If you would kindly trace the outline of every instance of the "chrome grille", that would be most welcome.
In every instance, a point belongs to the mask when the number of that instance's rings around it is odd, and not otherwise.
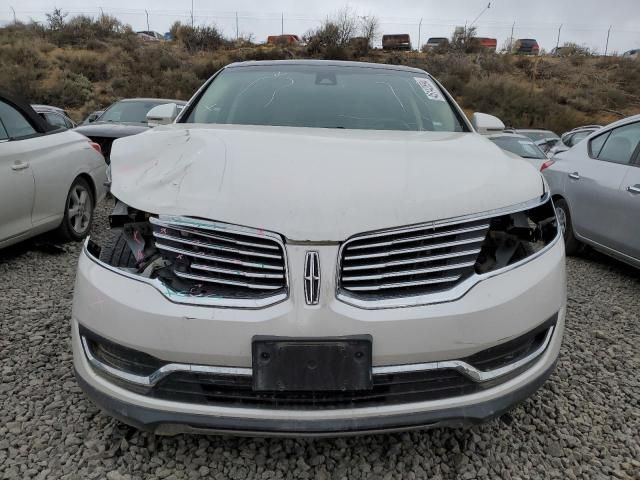
[[[283,245],[278,235],[268,232],[220,223],[180,217],[151,217],[151,221],[156,247],[169,262],[171,271],[174,277],[171,287],[179,291],[185,291],[195,295],[250,298],[257,296],[265,296],[281,293],[287,289],[287,277],[285,253]]]
[[[357,236],[347,241],[341,251],[339,289],[344,293],[364,299],[373,299],[422,295],[450,289],[473,274],[476,261],[490,224],[490,218],[442,225],[425,225]]]

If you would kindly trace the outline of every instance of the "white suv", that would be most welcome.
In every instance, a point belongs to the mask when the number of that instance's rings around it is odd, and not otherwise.
[[[166,434],[188,431],[300,435],[328,435],[479,422],[500,414],[533,393],[552,372],[563,336],[566,300],[564,247],[549,194],[540,173],[523,160],[515,159],[477,133],[450,96],[426,71],[398,66],[327,61],[284,61],[235,63],[215,74],[196,94],[174,123],[114,142],[111,158],[112,192],[118,202],[110,218],[114,240],[101,246],[88,240],[79,261],[72,317],[74,364],[80,386],[100,407],[128,424]],[[171,123],[177,108],[164,105],[148,113],[155,123]],[[491,129],[492,117],[478,115],[475,130]]]

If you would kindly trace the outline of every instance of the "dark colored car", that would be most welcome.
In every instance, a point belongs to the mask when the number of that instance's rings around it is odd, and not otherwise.
[[[514,53],[528,55],[539,55],[539,46],[537,40],[533,39],[518,39],[514,45]]]
[[[98,119],[104,112],[104,110],[96,110],[98,111],[91,112],[85,119],[82,123],[81,125],[86,125],[92,123]]]
[[[114,140],[146,131],[149,127],[146,118],[147,113],[156,106],[171,103],[175,103],[180,108],[187,104],[183,101],[167,99],[143,98],[133,98],[119,101],[110,106],[97,120],[89,124],[79,126],[75,130],[89,138],[101,146],[105,160],[109,163],[111,147]]]
[[[57,107],[46,105],[41,105],[35,104],[31,106],[38,115],[49,124],[55,127],[70,129],[76,127],[76,124],[70,118],[68,114],[64,109]]]
[[[485,49],[490,52],[495,52],[497,48],[497,38],[479,37],[477,39],[480,45]]]
[[[382,46],[384,50],[411,50],[411,45],[410,36],[407,34],[388,34],[382,36]]]
[[[440,47],[445,48],[449,43],[448,38],[444,37],[430,37],[427,42],[423,47],[423,51],[432,50],[436,49]]]

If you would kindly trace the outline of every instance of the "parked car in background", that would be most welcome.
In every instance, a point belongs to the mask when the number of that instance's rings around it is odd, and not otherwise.
[[[546,154],[553,150],[557,145],[561,144],[561,140],[556,137],[548,137],[535,141],[535,144]]]
[[[23,100],[0,92],[0,248],[5,247],[44,232],[55,230],[60,238],[66,240],[80,240],[88,234],[93,219],[94,207],[105,196],[106,168],[99,147],[78,133],[51,125],[40,116]]]
[[[138,31],[136,33],[138,37],[139,38],[146,41],[164,41],[165,39],[164,35],[154,31]]]
[[[69,118],[69,116],[65,110],[61,108],[45,105],[34,104],[30,106],[48,123],[52,126],[69,129],[77,127],[74,121]]]
[[[477,37],[477,39],[479,43],[482,47],[488,51],[493,52],[495,52],[497,48],[497,39],[493,38],[483,37]]]
[[[534,166],[537,170],[541,171],[549,166],[551,162],[545,153],[529,138],[523,135],[507,133],[500,133],[487,136],[487,138],[503,149],[525,159]]]
[[[570,150],[554,155],[555,164],[543,171],[553,196],[559,222],[562,226],[567,254],[576,254],[584,243],[629,264],[640,267],[640,114],[614,123],[594,132],[586,139],[576,144]]]
[[[623,53],[623,57],[632,58],[639,58],[640,56],[640,49],[633,49]]]
[[[537,40],[533,39],[518,39],[514,44],[513,49],[513,53],[519,54],[532,55],[538,55],[540,49]]]
[[[423,47],[423,50],[431,50],[436,49],[439,47],[446,47],[449,43],[449,39],[445,37],[431,37]]]
[[[534,392],[553,371],[563,339],[566,298],[564,250],[552,203],[540,173],[477,134],[503,122],[477,113],[470,123],[452,97],[425,71],[404,66],[332,61],[292,61],[251,61],[227,66],[203,85],[177,120],[171,106],[156,106],[148,115],[164,125],[113,144],[111,192],[118,201],[110,220],[114,236],[101,244],[87,241],[79,259],[71,322],[74,365],[79,385],[102,409],[137,427],[171,435],[183,431],[294,435],[331,435],[474,423],[497,416]]]
[[[505,133],[514,133],[526,136],[535,142],[536,141],[542,140],[550,138],[554,138],[559,139],[560,137],[554,132],[549,130],[539,129],[518,129],[511,128],[505,129]]]
[[[267,37],[267,44],[274,45],[295,45],[299,44],[301,40],[298,35],[292,34],[285,34],[281,35],[273,35]]]
[[[550,153],[553,154],[568,150],[578,143],[586,138],[594,132],[602,128],[600,125],[585,125],[587,126],[577,127],[561,135],[561,141],[550,150]]]
[[[92,123],[98,119],[103,112],[104,114],[104,110],[96,110],[98,111],[91,112],[85,119],[81,124],[81,125],[85,125],[91,123]]]
[[[109,162],[110,154],[113,141],[119,138],[137,134],[145,131],[150,127],[147,123],[147,113],[156,106],[164,104],[176,104],[180,109],[187,103],[179,100],[146,98],[133,98],[116,102],[103,112],[98,119],[89,124],[84,124],[76,128],[75,131],[84,135],[100,145],[106,161]]]
[[[382,46],[383,50],[411,50],[411,45],[410,36],[407,34],[385,34],[382,38]]]

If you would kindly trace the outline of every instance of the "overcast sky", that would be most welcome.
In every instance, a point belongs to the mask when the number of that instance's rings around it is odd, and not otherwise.
[[[510,37],[514,21],[516,38],[536,38],[542,47],[548,50],[555,47],[559,28],[562,23],[560,42],[571,41],[604,51],[608,27],[612,25],[608,52],[620,52],[640,47],[640,0],[494,0],[486,11],[488,0],[375,0],[361,1],[325,0],[321,2],[305,2],[298,0],[194,0],[195,24],[216,24],[228,37],[236,37],[236,12],[238,13],[239,34],[253,34],[256,41],[264,41],[269,34],[280,34],[282,13],[284,17],[284,32],[301,34],[316,26],[328,15],[346,6],[359,15],[374,15],[379,18],[382,33],[409,33],[415,46],[418,42],[419,22],[422,17],[421,44],[430,36],[449,36],[456,25],[471,24],[477,16],[483,12],[476,24],[480,36],[496,37],[500,46]],[[100,8],[128,23],[136,30],[146,29],[145,8],[149,14],[149,27],[164,34],[175,19],[190,23],[191,0],[22,0],[0,0],[0,22],[5,23],[13,19],[12,6],[19,20],[27,21],[31,18],[41,22],[55,6],[71,13],[99,14]]]

